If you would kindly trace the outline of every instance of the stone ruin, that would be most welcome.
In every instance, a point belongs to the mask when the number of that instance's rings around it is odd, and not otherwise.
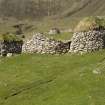
[[[3,56],[7,56],[10,55],[8,56],[15,54],[21,54],[22,50],[23,41],[22,38],[10,33],[8,33],[0,35],[0,55]]]
[[[59,29],[57,28],[53,28],[47,33],[50,35],[60,34],[61,33]]]
[[[78,32],[74,33],[72,38],[71,41],[70,51],[68,52],[75,53],[84,53],[97,51],[101,49],[105,48],[105,31],[99,31],[93,30],[95,31],[82,32]]]
[[[101,49],[104,49],[105,47],[105,30],[102,26],[98,26],[96,23],[96,21],[89,23],[89,19],[87,22],[87,19],[83,21],[78,24],[76,32],[75,31],[71,40],[70,51],[68,52],[73,53],[82,53],[80,54],[85,53],[87,53],[97,51]],[[83,30],[83,29],[87,29],[88,30]]]
[[[49,54],[56,54],[69,53],[67,52],[74,53],[81,53],[79,54],[87,53],[91,52],[98,51],[105,48],[105,30],[104,26],[103,26],[99,23],[103,23],[103,20],[100,19],[96,17],[88,17],[90,18],[86,18],[81,21],[80,22],[75,29],[73,36],[70,41],[65,42],[59,41],[52,39],[50,39],[46,37],[42,34],[39,34],[41,33],[35,35],[31,38],[32,39],[27,41],[23,44],[22,51],[24,53],[37,53],[46,54],[44,53]]]
[[[22,50],[22,47],[23,41],[0,41],[0,55],[3,56],[7,56],[9,53],[9,55],[12,54],[21,54]]]
[[[23,44],[23,41],[0,41],[0,54],[4,56],[6,55],[10,56],[12,55],[8,53],[32,53],[49,54],[62,54],[70,52],[71,53],[80,53],[80,54],[92,52],[100,50],[105,48],[105,28],[101,25],[96,22],[97,18],[92,18],[92,20],[86,19],[85,19],[78,24],[74,33],[73,36],[70,41],[65,41],[67,42],[60,41],[53,39],[51,39],[40,33],[35,34],[31,39],[26,41]],[[102,21],[100,19],[97,21],[102,23]]]
[[[38,33],[38,34],[32,36],[34,37],[30,38],[32,39],[27,41],[23,44],[22,51],[24,53],[37,53],[46,54],[44,53],[49,54],[58,54],[67,53],[69,50],[70,46],[70,42],[66,42],[66,43],[52,39],[50,39],[46,37],[42,34]]]

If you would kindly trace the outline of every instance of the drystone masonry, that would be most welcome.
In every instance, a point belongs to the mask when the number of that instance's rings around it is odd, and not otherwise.
[[[24,53],[37,53],[46,54],[44,53],[49,54],[58,54],[67,53],[69,51],[70,47],[70,42],[62,43],[64,42],[53,40],[55,39],[50,39],[46,37],[42,34],[38,33],[38,34],[32,36],[34,37],[30,38],[32,39],[27,41],[23,44],[22,51]]]
[[[22,51],[22,47],[23,41],[0,41],[0,55],[3,56],[7,56],[9,54],[7,53],[16,54],[20,54]]]
[[[75,53],[83,53],[92,52],[105,48],[105,31],[103,30],[91,30],[93,31],[83,32],[75,32],[73,35],[72,39],[71,40],[70,51],[68,52]]]

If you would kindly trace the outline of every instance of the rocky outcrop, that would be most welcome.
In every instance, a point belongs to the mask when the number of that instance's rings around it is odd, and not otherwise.
[[[71,40],[70,51],[68,52],[75,53],[82,53],[93,52],[104,48],[105,46],[105,31],[103,30],[90,30],[92,31],[84,32],[75,32]]]
[[[45,54],[43,53],[50,54],[58,54],[67,53],[69,50],[70,46],[70,42],[66,42],[66,43],[59,41],[53,40],[55,39],[50,39],[46,37],[42,34],[39,33],[35,35],[31,38],[32,39],[27,41],[23,44],[22,51],[24,53],[38,53]]]

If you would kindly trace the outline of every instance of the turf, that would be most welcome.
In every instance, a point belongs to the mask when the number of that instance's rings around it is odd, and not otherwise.
[[[22,37],[21,36],[17,36],[14,34],[4,34],[0,35],[0,41],[22,41]]]
[[[71,54],[63,55],[50,55],[30,54],[32,55],[26,54],[20,55],[9,58],[1,58],[0,61],[0,105],[104,105],[105,101],[105,88],[104,90],[105,84],[105,51],[99,51],[99,52],[83,55],[69,55]]]
[[[61,41],[63,41],[70,40],[73,35],[73,33],[71,32],[62,32],[64,33],[50,35],[48,34],[46,34],[47,37],[51,39],[55,39]]]

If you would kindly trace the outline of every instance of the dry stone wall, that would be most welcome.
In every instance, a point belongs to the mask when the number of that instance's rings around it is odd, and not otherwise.
[[[54,39],[50,39],[42,34],[39,33],[34,35],[33,36],[30,40],[28,40],[23,43],[23,41],[14,41],[10,42],[6,41],[0,41],[0,55],[7,56],[5,55],[10,56],[12,55],[10,54],[19,53],[17,54],[24,53],[33,53],[50,54],[62,54],[70,52],[71,53],[82,53],[80,54],[91,52],[97,51],[101,49],[104,49],[105,47],[105,30],[90,30],[92,31],[82,32],[75,32],[73,35],[72,39],[69,41],[64,42],[55,40]]]
[[[20,54],[22,51],[22,47],[23,41],[0,41],[0,55],[3,56],[7,56],[8,53],[16,54]]]
[[[69,51],[70,47],[70,42],[62,43],[64,42],[53,40],[55,39],[50,39],[46,37],[42,34],[38,33],[38,34],[32,36],[34,37],[30,38],[32,39],[27,41],[23,44],[22,51],[24,53],[38,53],[45,54],[43,53],[50,54],[58,54],[67,53]]]
[[[105,48],[105,30],[92,30],[94,31],[82,32],[75,32],[73,35],[72,39],[71,40],[70,51],[68,52],[75,53],[83,53],[92,52]]]

